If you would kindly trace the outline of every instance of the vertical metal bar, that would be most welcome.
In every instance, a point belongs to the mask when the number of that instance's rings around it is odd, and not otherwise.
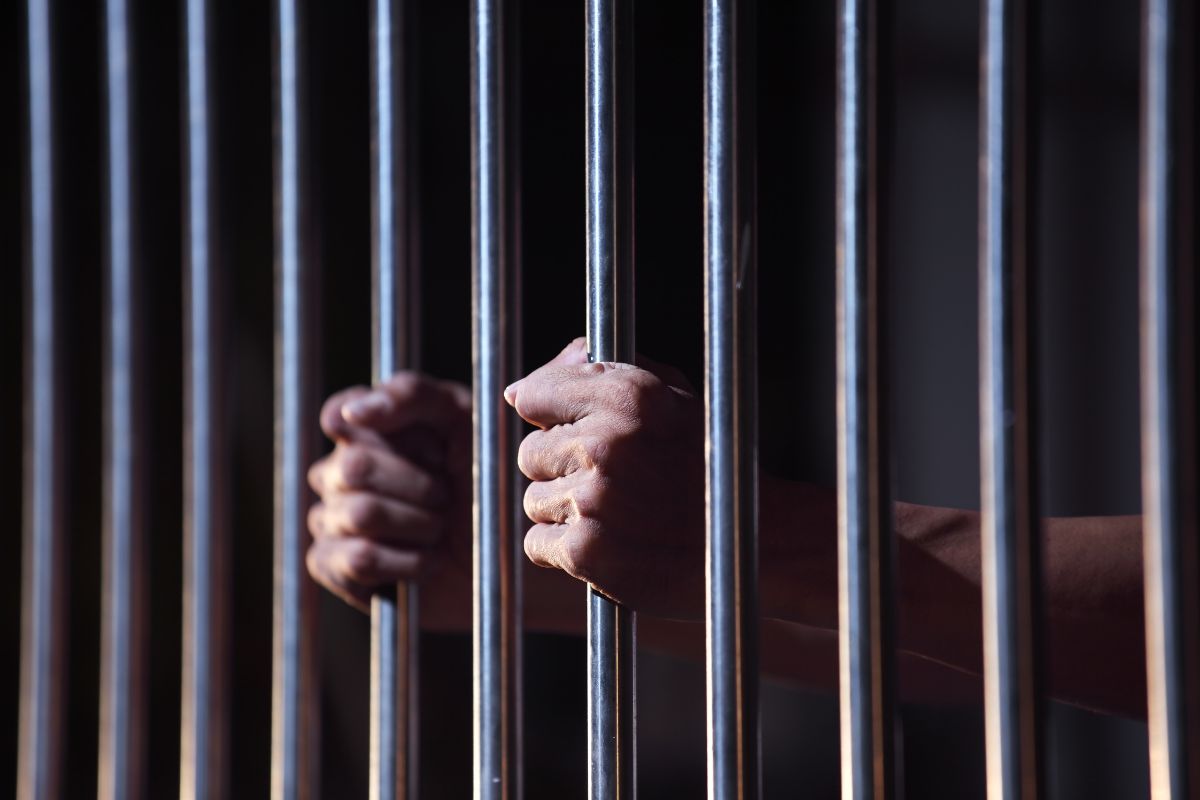
[[[509,414],[502,397],[508,356],[507,333],[511,320],[506,316],[508,237],[506,170],[505,84],[503,36],[506,10],[503,0],[471,0],[471,68],[473,388],[474,489],[473,525],[473,764],[474,796],[479,800],[511,797],[512,754],[509,750],[514,649],[511,612],[514,582],[510,469]]]
[[[208,0],[186,0],[184,25],[185,63],[184,129],[185,143],[185,313],[184,568],[180,796],[189,800],[226,797],[229,789],[227,771],[229,754],[228,643],[229,541],[227,420],[224,410],[226,364],[216,207],[215,108],[212,85],[210,6]]]
[[[1039,587],[1039,528],[1032,454],[1032,277],[1030,267],[1030,135],[1028,85],[1029,12],[1025,0],[985,0],[983,9],[981,98],[979,267],[980,273],[980,333],[982,559],[985,713],[988,793],[992,800],[1034,798],[1041,794],[1041,784],[1036,612]]]
[[[1197,353],[1198,266],[1197,125],[1196,47],[1200,44],[1195,3],[1188,0],[1146,0],[1144,4],[1141,127],[1141,367],[1145,598],[1151,791],[1155,800],[1194,798],[1200,790],[1200,591],[1200,513],[1197,506],[1200,489],[1200,446],[1197,413],[1200,360]]]
[[[757,620],[757,459],[756,314],[754,124],[747,110],[753,110],[754,3],[731,0],[710,0],[705,7],[704,163],[705,167],[705,376],[707,537],[706,588],[708,767],[708,797],[729,800],[759,797],[761,790],[759,747]]]
[[[419,360],[417,266],[410,243],[410,204],[415,200],[411,178],[409,132],[415,118],[410,112],[409,72],[414,62],[407,46],[414,41],[408,31],[410,10],[402,0],[374,0],[371,6],[372,168],[373,340],[373,382],[382,382],[400,368],[416,368]],[[370,797],[376,800],[417,797],[418,791],[418,721],[419,617],[417,587],[402,584],[371,598],[371,656]]]
[[[315,622],[313,585],[305,573],[306,513],[310,498],[305,475],[313,453],[312,421],[314,417],[313,283],[316,271],[307,237],[311,205],[307,175],[306,102],[303,59],[304,35],[301,0],[277,0],[275,7],[275,46],[276,357],[276,451],[275,568],[272,763],[272,796],[277,800],[312,797],[317,793],[317,708],[314,650]]]
[[[523,301],[521,95],[521,24],[522,0],[507,0],[505,23],[505,169],[507,256],[508,359],[505,383],[509,383],[524,375]],[[512,678],[508,683],[508,720],[507,731],[509,796],[515,798],[524,798],[523,631],[523,566],[527,565],[523,544],[524,534],[530,523],[524,512],[523,499],[528,482],[520,471],[510,469],[511,564],[511,591],[504,595],[505,645]],[[516,464],[522,437],[521,421],[510,416],[512,422],[507,430],[508,464]]]
[[[633,4],[627,0],[586,0],[586,51],[587,335],[590,360],[633,363],[635,359],[633,289],[634,262],[633,195]],[[587,591],[589,776],[588,795],[593,800],[636,797],[636,617],[589,586]]]
[[[27,124],[25,145],[27,154],[25,236],[27,291],[27,322],[25,363],[23,551],[23,595],[17,796],[21,800],[52,800],[60,796],[64,761],[63,725],[66,678],[66,605],[64,512],[66,503],[64,468],[64,404],[60,390],[61,356],[56,240],[59,235],[55,193],[57,131],[53,112],[54,92],[50,0],[27,0]]]
[[[145,789],[145,560],[144,546],[145,482],[142,474],[144,438],[140,399],[142,388],[140,291],[138,284],[141,269],[136,250],[132,132],[132,47],[129,9],[126,0],[107,0],[105,7],[107,144],[107,241],[106,352],[104,512],[105,558],[102,620],[99,761],[98,795],[102,798],[141,798]]]
[[[883,248],[885,190],[882,142],[886,142],[885,94],[881,83],[889,67],[883,63],[888,31],[877,0],[839,0],[838,27],[837,130],[837,390],[840,717],[842,796],[848,800],[879,800],[895,796],[894,709],[893,691],[895,662],[891,600],[893,560],[886,420],[886,360],[881,348],[884,334]]]

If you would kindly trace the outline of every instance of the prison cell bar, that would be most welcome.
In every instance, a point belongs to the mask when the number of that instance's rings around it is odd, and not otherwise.
[[[63,768],[66,671],[65,514],[66,507],[64,406],[60,385],[63,370],[58,293],[59,271],[56,240],[61,234],[56,195],[57,125],[54,116],[55,89],[50,0],[27,0],[26,52],[28,77],[25,140],[27,159],[25,221],[27,312],[24,363],[26,392],[24,400],[24,482],[21,658],[17,795],[20,800],[55,800],[61,795]]]
[[[274,6],[275,92],[275,226],[276,314],[275,573],[271,784],[273,800],[304,800],[317,794],[318,731],[314,641],[316,624],[314,586],[305,573],[306,515],[310,497],[305,476],[313,455],[314,373],[314,293],[315,265],[307,238],[312,204],[307,173],[308,147],[304,63],[303,0],[277,0]]]
[[[105,9],[107,160],[106,234],[107,288],[105,299],[104,558],[102,612],[98,797],[138,800],[145,792],[146,680],[145,514],[144,433],[142,358],[141,266],[138,262],[134,200],[135,165],[131,138],[133,65],[131,20],[127,0],[106,0]]]
[[[229,604],[230,578],[228,421],[225,400],[226,344],[216,198],[215,102],[212,89],[210,6],[208,0],[187,0],[184,9],[184,130],[184,319],[184,543],[180,754],[180,797],[186,800],[221,799],[228,794],[229,724]]]
[[[473,422],[474,477],[473,530],[473,784],[476,800],[498,800],[512,796],[513,755],[511,748],[513,682],[519,678],[515,672],[514,557],[509,454],[511,450],[509,415],[503,396],[511,356],[506,336],[512,321],[506,313],[509,247],[506,174],[505,51],[506,10],[504,0],[471,0],[471,78]]]
[[[587,347],[591,362],[635,362],[633,167],[633,3],[629,0],[585,0],[586,192]],[[588,749],[588,796],[593,800],[636,797],[636,617],[589,585],[587,595]]]
[[[415,41],[409,32],[411,7],[402,0],[374,0],[371,5],[371,65],[372,155],[371,174],[372,201],[373,383],[384,381],[399,368],[415,368],[419,362],[419,292],[414,230],[415,198],[410,138],[413,118],[410,107],[411,44]],[[370,766],[369,790],[372,800],[418,797],[418,727],[419,607],[416,586],[400,584],[371,598]]]
[[[894,700],[893,538],[888,448],[884,303],[886,170],[885,157],[888,94],[884,84],[889,26],[881,0],[840,0],[838,22],[836,226],[837,230],[837,380],[839,667],[841,772],[842,797],[848,800],[884,800],[895,797]]]
[[[1039,679],[1037,647],[1040,545],[1034,453],[1033,410],[1032,271],[1030,267],[1031,189],[1031,134],[1029,89],[1030,11],[1025,0],[985,0],[982,21],[979,243],[981,499],[981,555],[983,623],[985,739],[988,795],[991,800],[1035,799],[1042,794]]]
[[[524,375],[522,228],[521,66],[521,28],[522,0],[507,0],[505,19],[504,88],[505,118],[505,183],[506,263],[507,353],[507,380],[514,380]],[[507,430],[507,448],[509,468],[509,512],[512,528],[509,558],[513,565],[510,590],[505,596],[506,605],[504,609],[507,660],[512,678],[507,684],[508,721],[506,727],[507,754],[506,767],[510,798],[524,799],[524,669],[523,614],[524,606],[523,567],[525,563],[523,539],[530,522],[524,511],[523,497],[529,481],[515,468],[522,437],[521,421],[510,413],[513,423]]]
[[[1200,200],[1197,191],[1196,47],[1200,46],[1195,3],[1190,0],[1145,0],[1143,11],[1141,129],[1141,395],[1144,574],[1151,795],[1157,800],[1195,798],[1200,790],[1200,624],[1197,593],[1200,582],[1200,525],[1197,495],[1200,478],[1197,411],[1200,362],[1197,355],[1198,265],[1197,223]]]
[[[708,747],[708,796],[717,800],[752,800],[760,795],[757,623],[757,530],[756,349],[753,191],[745,192],[744,179],[753,189],[753,128],[740,102],[750,99],[743,77],[753,53],[753,3],[734,0],[709,0],[704,10],[704,246],[706,485],[706,663]]]

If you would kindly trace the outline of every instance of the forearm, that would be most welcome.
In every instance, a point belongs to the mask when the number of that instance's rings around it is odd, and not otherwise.
[[[1045,629],[1047,690],[1057,698],[1079,705],[1136,716],[1144,713],[1144,679],[1140,517],[1103,517],[1047,519],[1043,526],[1043,608]],[[982,672],[980,568],[980,522],[978,513],[900,503],[895,512],[898,571],[899,648],[903,651],[975,676]],[[836,532],[836,493],[767,478],[763,481],[764,610],[773,616],[836,630],[836,559],[829,557],[814,562],[809,552],[799,552],[801,537],[830,541]]]

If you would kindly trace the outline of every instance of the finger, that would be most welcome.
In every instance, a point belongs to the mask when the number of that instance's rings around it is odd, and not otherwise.
[[[606,440],[598,436],[588,434],[585,420],[570,426],[562,425],[545,430],[533,431],[523,440],[518,451],[518,468],[532,481],[547,481],[597,466],[604,458],[607,447]]]
[[[345,406],[368,394],[372,390],[364,386],[354,386],[331,395],[324,403],[319,417],[322,430],[332,441],[362,441],[379,440],[378,435],[371,431],[355,425],[345,419],[343,412]]]
[[[557,553],[559,542],[567,527],[565,524],[549,523],[539,523],[531,526],[525,534],[524,543],[524,551],[531,562],[538,566],[549,568],[557,568]]]
[[[585,519],[569,524],[540,523],[531,527],[524,540],[524,550],[533,563],[540,566],[559,569],[580,580],[591,583],[602,568],[600,561],[600,541],[592,524]]]
[[[575,422],[586,416],[603,399],[597,397],[595,381],[607,371],[617,368],[617,365],[605,362],[562,365],[552,363],[539,368],[505,389],[505,399],[524,420],[543,428]]]
[[[319,496],[324,494],[327,483],[326,475],[331,465],[331,456],[324,456],[312,464],[307,473],[307,478],[310,488]]]
[[[448,500],[448,491],[443,480],[402,455],[384,449],[341,443],[331,456],[314,465],[314,470],[320,467],[318,479],[325,491],[344,493],[355,492],[367,492],[429,508],[438,508]],[[322,489],[314,485],[314,490],[323,494]]]
[[[569,523],[580,518],[574,500],[575,480],[572,476],[549,481],[532,482],[526,489],[523,504],[526,515],[533,523],[564,524]]]
[[[324,539],[313,542],[306,555],[306,564],[310,574],[316,581],[347,602],[364,611],[369,608],[371,595],[380,588],[404,581],[418,580],[426,570],[427,555],[419,552],[391,547],[364,539]]]
[[[441,534],[442,520],[439,516],[417,506],[366,492],[354,492],[345,494],[333,494],[310,510],[309,523],[310,530],[315,538],[366,538],[385,543],[413,547],[426,547],[435,543]]]
[[[351,424],[365,427],[384,434],[397,432],[416,425],[425,425],[444,435],[451,433],[469,417],[471,403],[470,394],[466,387],[413,372],[400,372],[371,390],[346,403],[342,410],[343,419]]]

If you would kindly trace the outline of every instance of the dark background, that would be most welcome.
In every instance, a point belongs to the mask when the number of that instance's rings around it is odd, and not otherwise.
[[[1039,276],[1042,440],[1045,510],[1051,514],[1135,513],[1139,511],[1136,336],[1138,1],[1058,0],[1043,7]],[[972,508],[978,504],[976,281],[978,4],[953,0],[906,0],[896,5],[896,119],[891,280],[895,471],[899,499]],[[768,470],[829,484],[834,476],[833,351],[834,2],[762,2],[759,52],[760,91],[762,447]],[[222,252],[229,273],[234,423],[234,797],[263,797],[268,791],[271,639],[272,229],[270,3],[215,0]],[[100,557],[101,316],[103,256],[101,3],[55,2],[63,300],[68,324],[70,615],[67,780],[69,797],[95,796]],[[177,793],[181,533],[180,36],[179,4],[135,0],[141,245],[148,291],[148,358],[154,386],[147,416],[154,447],[151,470],[151,798]],[[701,3],[644,2],[637,11],[638,349],[701,380]],[[524,1],[522,26],[526,363],[541,363],[583,330],[583,3]],[[309,15],[319,265],[323,273],[323,394],[369,377],[369,125],[366,3],[313,3]],[[419,2],[425,359],[431,372],[462,379],[469,373],[469,173],[467,0]],[[0,580],[0,786],[14,786],[20,599],[22,260],[23,10],[0,2],[0,258],[8,290],[0,293],[0,460],[0,503],[10,510]],[[579,639],[529,635],[526,667],[526,772],[529,797],[582,797],[585,789],[584,649]],[[700,797],[704,788],[704,679],[701,665],[645,652],[639,654],[639,775],[643,797]],[[365,797],[367,674],[366,618],[322,595],[324,797]],[[764,687],[764,776],[768,796],[836,797],[837,704],[831,692],[772,684]],[[1052,797],[1137,799],[1147,794],[1145,725],[1052,707]],[[465,797],[470,791],[470,654],[467,636],[427,635],[423,642],[423,773],[428,797]],[[982,717],[977,707],[903,709],[906,784],[911,798],[983,797]]]

